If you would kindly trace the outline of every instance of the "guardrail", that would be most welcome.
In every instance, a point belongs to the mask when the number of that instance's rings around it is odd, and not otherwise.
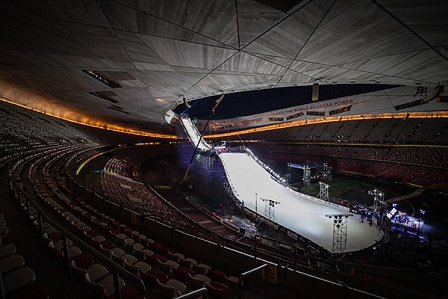
[[[114,278],[115,296],[118,299],[121,297],[118,284],[118,280],[119,274],[135,286],[141,296],[146,293],[146,288],[142,280],[102,254],[79,238],[55,221],[44,212],[39,203],[30,197],[17,182],[16,182],[9,176],[9,180],[13,190],[13,195],[17,194],[20,201],[22,201],[22,196],[25,198],[25,202],[28,213],[30,216],[30,204],[37,210],[40,230],[40,236],[42,237],[43,233],[42,218],[63,234],[64,254],[67,258],[69,256],[68,251],[67,238],[68,238],[79,247],[93,255],[95,259],[101,262],[105,266],[112,270]],[[69,274],[71,274],[70,259],[66,259],[67,264],[65,265],[68,270]]]
[[[181,296],[175,298],[182,299],[197,299],[199,295],[203,299],[207,299],[208,297],[208,293],[207,289],[203,287],[203,288],[198,289],[189,293],[181,295]]]
[[[250,275],[262,269],[268,265],[266,264],[264,264],[255,268],[240,274],[238,281],[238,299],[242,299],[242,288],[244,279]],[[266,280],[267,282],[267,279]]]
[[[185,131],[190,138],[190,139],[194,146],[197,146],[202,145],[202,148],[205,148],[209,150],[211,149],[211,147],[203,138],[197,127],[195,126],[189,117],[183,116],[185,117],[181,117],[181,123]],[[196,135],[195,137],[197,137],[197,141],[193,139],[193,135],[192,137],[190,133],[192,133]],[[188,123],[188,127],[194,132],[190,132],[186,125],[187,122]]]

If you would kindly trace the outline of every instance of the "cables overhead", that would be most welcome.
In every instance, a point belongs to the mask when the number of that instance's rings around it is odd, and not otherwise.
[[[183,97],[183,100],[184,104],[187,108],[191,108],[191,105],[189,105],[185,97]]]
[[[212,113],[215,113],[215,110],[220,103],[224,97],[225,94],[223,93],[216,101],[216,103],[214,107],[212,109]]]

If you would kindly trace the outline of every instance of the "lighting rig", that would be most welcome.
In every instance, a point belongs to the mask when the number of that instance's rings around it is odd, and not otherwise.
[[[332,255],[345,254],[346,250],[347,236],[347,223],[348,217],[353,216],[353,214],[326,214],[325,216],[333,220],[333,238]]]

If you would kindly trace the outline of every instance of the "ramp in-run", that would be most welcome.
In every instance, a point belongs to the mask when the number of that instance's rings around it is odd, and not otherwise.
[[[186,132],[190,139],[190,140],[194,147],[198,146],[199,151],[207,151],[211,150],[211,146],[207,143],[205,141],[202,137],[197,128],[193,123],[190,118],[182,116],[181,115],[180,120],[185,132]]]
[[[331,252],[333,248],[333,219],[324,216],[330,214],[350,214],[347,209],[294,191],[280,184],[271,178],[271,174],[269,173],[247,153],[220,153],[219,155],[225,170],[228,179],[233,189],[234,194],[240,201],[244,202],[244,206],[253,211],[257,211],[259,215],[265,215],[265,203],[262,199],[272,200],[280,203],[273,206],[275,221],[282,226],[302,236],[323,247]],[[373,245],[378,237],[378,230],[366,222],[362,223],[358,214],[347,218],[347,233],[346,252],[360,250]]]

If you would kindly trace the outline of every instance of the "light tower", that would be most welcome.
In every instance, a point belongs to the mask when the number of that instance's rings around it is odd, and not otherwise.
[[[328,214],[324,216],[333,219],[333,238],[332,255],[343,254],[346,252],[347,234],[347,220],[349,216],[353,216],[353,214]]]
[[[332,178],[332,176],[331,169],[329,168],[327,163],[323,163],[322,171],[324,176],[327,180],[331,180]]]
[[[309,186],[311,183],[311,171],[309,166],[308,165],[305,165],[304,169],[303,167],[303,184]]]
[[[369,189],[368,194],[374,197],[374,205],[373,207],[375,211],[378,211],[384,202],[384,193],[381,191],[375,188],[376,189],[370,190]]]
[[[259,199],[265,202],[265,217],[269,219],[271,221],[276,223],[275,216],[275,206],[276,204],[280,204],[280,202],[269,199],[265,199],[261,198]]]
[[[329,185],[324,183],[320,181],[319,180],[320,190],[320,191],[317,197],[325,201],[329,201],[329,195],[328,188],[329,190]]]

